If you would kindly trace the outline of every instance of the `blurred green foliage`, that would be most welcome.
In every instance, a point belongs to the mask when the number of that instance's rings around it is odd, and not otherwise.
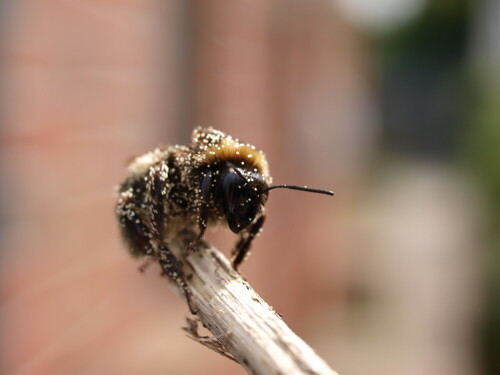
[[[484,264],[486,288],[480,328],[480,355],[485,374],[500,374],[500,104],[500,85],[493,79],[482,83],[478,89],[477,104],[470,119],[470,123],[464,135],[463,163],[469,168],[470,172],[481,184],[486,192],[486,196],[491,220],[488,233],[489,243],[485,246],[489,251],[485,254],[477,254],[484,257]]]
[[[410,22],[400,28],[378,37],[377,46],[380,53],[381,100],[384,148],[395,154],[408,154],[426,159],[456,161],[477,181],[484,192],[490,215],[489,230],[485,234],[483,250],[478,249],[477,256],[484,259],[485,290],[480,321],[478,327],[479,357],[483,374],[500,375],[500,80],[496,78],[500,70],[490,63],[479,72],[477,68],[470,60],[474,16],[484,1],[474,0],[434,0],[429,2],[425,10]]]
[[[451,1],[431,1],[425,10],[412,21],[378,39],[378,48],[380,52],[381,90],[380,96],[383,119],[383,136],[384,148],[392,152],[408,154],[428,159],[437,159],[448,158],[455,152],[456,138],[464,124],[464,119],[470,109],[470,104],[465,59],[470,21],[470,0]]]

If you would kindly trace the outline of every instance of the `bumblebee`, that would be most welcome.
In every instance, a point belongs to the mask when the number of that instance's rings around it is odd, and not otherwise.
[[[273,185],[265,155],[254,147],[213,128],[196,128],[193,133],[191,146],[174,145],[163,149],[158,148],[135,158],[129,166],[129,176],[119,185],[116,212],[122,235],[132,255],[136,257],[146,256],[157,259],[164,273],[177,283],[184,293],[191,311],[195,313],[184,274],[178,261],[169,249],[169,242],[183,229],[192,229],[198,234],[188,248],[194,250],[207,228],[221,223],[240,236],[232,253],[231,263],[236,271],[247,255],[253,240],[259,233],[265,220],[264,209],[270,190],[278,188],[286,188],[333,195],[330,191],[287,185]]]

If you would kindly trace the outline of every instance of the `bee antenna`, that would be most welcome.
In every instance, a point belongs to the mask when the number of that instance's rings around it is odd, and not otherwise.
[[[262,193],[273,189],[282,188],[297,190],[315,193],[323,194],[333,196],[335,192],[327,190],[315,189],[304,187],[292,185],[280,184],[281,185],[276,185],[268,187],[259,191]]]

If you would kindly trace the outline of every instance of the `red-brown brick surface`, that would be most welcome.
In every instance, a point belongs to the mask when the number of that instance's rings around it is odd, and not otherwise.
[[[114,214],[114,186],[126,176],[126,163],[133,156],[162,144],[186,143],[194,125],[214,126],[266,151],[274,181],[336,190],[335,198],[276,189],[268,200],[266,227],[241,271],[255,288],[284,318],[286,322],[342,374],[456,374],[454,366],[465,372],[468,357],[434,339],[442,317],[457,316],[454,327],[467,327],[460,300],[451,298],[461,276],[431,267],[435,256],[410,247],[405,253],[406,238],[437,238],[436,251],[456,248],[453,236],[447,235],[462,224],[459,203],[436,196],[427,170],[403,168],[410,183],[385,187],[365,196],[365,180],[374,160],[379,121],[371,88],[373,59],[368,41],[341,17],[331,2],[273,1],[227,1],[81,0],[21,0],[1,3],[1,79],[0,304],[0,373],[17,375],[62,374],[245,374],[240,367],[185,337],[181,329],[188,310],[154,267],[141,276],[137,261],[130,258],[121,243]],[[228,254],[236,238],[227,229],[207,236]],[[423,270],[431,269],[440,290],[419,281],[431,280]],[[398,195],[403,203],[417,202],[400,217]],[[439,226],[425,227],[436,209]],[[432,237],[432,228],[442,228],[443,237]],[[429,237],[419,235],[421,226],[430,230]],[[388,353],[396,353],[391,363],[385,361]],[[448,337],[445,329],[438,337]]]

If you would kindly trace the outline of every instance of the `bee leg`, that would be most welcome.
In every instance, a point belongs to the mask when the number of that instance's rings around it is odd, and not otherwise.
[[[189,252],[190,251],[195,251],[196,247],[199,243],[203,236],[206,230],[207,226],[208,214],[208,210],[207,206],[203,203],[200,209],[198,220],[198,229],[199,231],[197,235],[190,243],[188,247]]]
[[[151,203],[150,209],[151,221],[153,228],[153,235],[155,239],[157,252],[157,259],[164,273],[177,284],[184,294],[191,313],[194,315],[198,312],[194,307],[191,296],[191,291],[187,285],[185,275],[179,262],[169,249],[164,239],[164,221],[165,213],[163,203],[163,197],[161,192],[162,186],[162,182],[159,177],[159,170],[152,168],[150,172],[151,184],[147,187],[149,188]]]
[[[151,266],[152,262],[152,259],[147,259],[138,269],[140,273],[145,273],[147,269]]]
[[[200,188],[202,201],[199,209],[198,224],[198,228],[199,232],[195,239],[188,245],[188,250],[194,251],[196,246],[199,242],[203,236],[205,232],[207,227],[208,215],[208,203],[210,200],[210,196],[212,193],[212,171],[207,171],[202,180]]]
[[[235,248],[232,252],[232,256],[231,261],[233,268],[237,271],[239,265],[243,262],[247,255],[250,248],[252,242],[258,235],[263,225],[265,220],[265,216],[261,215],[245,232],[241,234],[241,238],[237,243]]]
[[[195,307],[191,297],[192,295],[191,291],[187,284],[185,276],[180,264],[176,258],[169,249],[167,245],[163,244],[159,246],[159,263],[164,273],[172,280],[177,284],[184,294],[190,311],[194,316],[198,311]]]
[[[149,194],[149,199],[151,204],[149,206],[149,211],[151,219],[153,234],[155,238],[159,241],[163,241],[164,231],[164,223],[165,211],[163,205],[163,199],[165,198],[162,194],[162,183],[159,177],[159,173],[160,173],[158,168],[152,167],[149,174],[149,182],[147,186]]]

